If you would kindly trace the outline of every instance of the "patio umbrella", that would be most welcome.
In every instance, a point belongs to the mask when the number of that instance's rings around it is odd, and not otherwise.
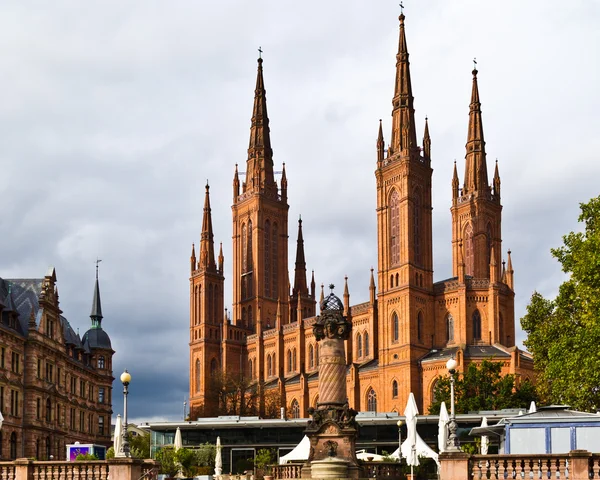
[[[177,451],[183,447],[182,440],[181,432],[179,427],[178,427],[175,434],[174,443],[174,447],[175,451]]]
[[[115,456],[119,456],[121,448],[122,442],[122,429],[123,427],[122,422],[122,418],[120,414],[118,414],[116,420],[113,439],[113,445]]]
[[[220,476],[222,473],[222,455],[221,451],[222,449],[220,438],[220,436],[217,437],[216,445],[215,466],[215,476]]]
[[[412,391],[409,395],[406,407],[404,413],[407,430],[407,441],[410,446],[410,450],[407,456],[406,455],[407,465],[411,465],[411,478],[413,475],[413,467],[419,465],[419,461],[416,447],[417,441],[417,419],[418,411],[415,399]]]
[[[449,417],[445,403],[446,402],[442,402],[439,415],[438,428],[438,452],[442,453],[446,451],[446,447],[448,435],[447,425],[449,421]]]
[[[537,410],[536,406],[535,401],[531,401],[530,406],[528,412],[529,413],[535,413]]]
[[[0,429],[1,431],[3,420],[4,422],[4,418],[1,412],[0,413]]]
[[[486,435],[482,435],[481,438],[481,454],[483,455],[488,455],[489,437]],[[481,427],[488,427],[487,417],[483,416],[482,418]]]

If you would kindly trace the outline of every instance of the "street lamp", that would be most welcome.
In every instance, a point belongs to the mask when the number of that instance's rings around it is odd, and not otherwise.
[[[185,422],[186,418],[186,411],[187,403],[184,399],[183,406],[183,419]]]
[[[124,418],[122,435],[121,456],[130,457],[130,450],[128,441],[127,424],[127,404],[128,386],[131,380],[131,376],[126,369],[121,375],[120,378],[124,388],[123,390],[124,400]]]
[[[446,363],[446,367],[450,374],[451,400],[451,411],[450,420],[448,426],[449,434],[446,446],[446,450],[449,452],[456,452],[460,451],[458,439],[456,434],[457,428],[455,413],[455,404],[454,381],[455,383],[454,375],[458,364],[454,358],[450,358]]]
[[[402,453],[401,448],[402,444],[401,435],[401,428],[403,424],[403,422],[402,420],[398,420],[397,424],[398,428],[398,438],[399,446],[398,455],[400,462],[402,458]]]

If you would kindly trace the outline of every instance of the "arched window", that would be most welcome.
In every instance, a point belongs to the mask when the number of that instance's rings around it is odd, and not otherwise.
[[[290,350],[287,351],[287,356],[288,372],[291,372],[292,370],[292,351]]]
[[[211,375],[213,375],[217,373],[217,361],[214,357],[211,361],[210,369],[211,371]]]
[[[271,259],[272,271],[272,290],[273,298],[279,298],[278,289],[278,230],[278,225],[274,222],[272,226],[272,239],[271,243],[272,253]]]
[[[319,346],[318,344],[319,343],[315,344],[315,363],[318,368],[319,365]]]
[[[491,225],[489,222],[487,225],[486,237],[487,243],[487,264],[489,265],[491,262],[491,253],[493,241],[492,230]]]
[[[36,400],[36,417],[37,419],[41,419],[41,401],[38,397]]]
[[[390,216],[390,260],[392,266],[400,264],[400,244],[401,240],[400,227],[400,196],[397,190],[395,188],[390,196],[389,206]]]
[[[446,318],[446,334],[447,342],[450,343],[454,341],[454,320],[451,314],[448,314]]]
[[[417,337],[418,341],[422,341],[423,319],[423,315],[421,311],[419,311],[417,317]]]
[[[398,383],[395,379],[392,383],[392,398],[397,398],[398,396]]]
[[[297,419],[295,418],[300,418],[300,407],[298,402],[295,398],[292,402],[290,407],[291,417],[292,418]]]
[[[274,352],[271,356],[272,360],[272,369],[273,369],[272,373],[273,375],[277,375],[277,364],[275,354]],[[282,365],[282,369],[283,371],[283,367]]]
[[[209,318],[207,319],[207,323],[211,323],[209,324],[215,323],[216,318],[215,320],[212,316],[214,308],[214,304],[213,285],[209,283],[208,290],[208,312]]]
[[[251,380],[253,378],[253,374],[252,359],[249,359],[248,362],[248,376]]]
[[[266,220],[264,230],[264,280],[265,296],[271,298],[271,253],[272,255],[271,246],[271,224],[269,220]]]
[[[480,314],[478,310],[475,310],[472,316],[473,334],[473,335],[474,340],[480,340],[481,338],[481,318]]]
[[[369,335],[368,332],[365,332],[364,335],[364,353],[365,357],[368,357],[370,353],[369,339]]]
[[[10,436],[10,458],[13,460],[17,458],[17,437],[16,432],[12,432]]]
[[[421,191],[418,187],[414,189],[413,212],[413,232],[414,254],[415,263],[418,265],[422,265],[422,247],[421,243],[422,213],[422,206]]]
[[[200,363],[199,359],[196,359],[195,366],[195,384],[196,382],[195,389],[196,393],[199,393],[200,391],[201,374],[200,369]]]
[[[399,321],[398,316],[396,312],[394,312],[392,316],[392,338],[393,342],[398,342],[399,340]]]
[[[465,266],[465,273],[472,276],[474,273],[474,256],[473,233],[473,229],[471,224],[468,224],[465,230],[465,256],[464,260]]]
[[[52,411],[51,400],[48,398],[46,402],[46,413],[45,411],[46,422],[51,422]]]
[[[270,377],[273,375],[273,371],[272,360],[270,355],[268,355],[267,358],[267,376]]]
[[[357,346],[357,358],[362,358],[363,353],[363,349],[362,338],[361,334],[359,334],[358,333],[356,342]]]
[[[370,388],[367,394],[367,411],[377,412],[377,396],[375,391],[371,388]]]
[[[400,274],[396,273],[395,278],[395,286],[398,287],[399,285],[399,275]]]
[[[310,369],[314,368],[314,348],[312,344],[309,347],[309,367]]]
[[[503,345],[504,345],[504,335],[505,337],[504,324],[503,317],[501,313],[499,313],[499,337],[498,342]]]

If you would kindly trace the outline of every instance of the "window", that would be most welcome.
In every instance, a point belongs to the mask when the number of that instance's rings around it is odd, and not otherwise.
[[[451,314],[448,314],[446,318],[446,334],[447,342],[450,343],[454,341],[454,320]]]
[[[103,356],[99,356],[98,361],[98,368],[100,369],[104,369],[105,367],[105,357]]]
[[[71,429],[74,430],[75,428],[75,408],[70,408],[70,420],[69,424]]]
[[[52,409],[51,400],[49,399],[47,399],[46,404],[46,422],[51,422],[52,413]]]
[[[315,344],[315,363],[318,368],[319,365],[319,346],[318,344],[319,343]]]
[[[211,375],[213,375],[217,373],[217,360],[213,358],[211,361]]]
[[[47,460],[50,459],[51,453],[51,444],[50,437],[46,437],[45,445],[46,447],[46,458]]]
[[[271,240],[271,224],[269,220],[266,220],[264,230],[264,282],[265,296],[271,298],[271,253],[272,253],[270,244]]]
[[[4,386],[0,386],[0,412],[6,411],[5,410],[4,406],[5,407],[4,403],[5,393]],[[1,454],[0,456],[1,458]]]
[[[297,352],[295,347],[293,350],[292,360],[293,358],[292,367],[292,371],[294,371],[294,373],[297,369],[297,362],[296,364],[297,356]]]
[[[394,189],[390,197],[389,209],[390,213],[390,244],[391,256],[390,255],[391,265],[398,265],[400,261],[400,196],[397,190]]]
[[[17,458],[17,436],[15,432],[12,432],[10,438],[10,458],[13,460]]]
[[[37,398],[36,401],[36,418],[39,419],[41,418],[41,402],[40,398]]]
[[[369,390],[367,394],[367,411],[377,412],[377,396],[375,391],[371,388]]]
[[[37,378],[41,378],[42,372],[42,363],[41,359],[38,359],[37,362]]]
[[[291,414],[291,418],[300,418],[300,407],[298,401],[294,399],[291,404],[290,410]]]
[[[368,332],[365,332],[364,337],[364,353],[365,357],[368,357],[370,353],[369,339],[369,335]]]
[[[99,416],[98,419],[98,434],[100,435],[104,435],[104,418],[103,416]]]
[[[481,338],[481,318],[480,313],[476,309],[472,315],[473,335],[474,340],[480,340]]]
[[[272,360],[270,355],[268,355],[267,358],[267,376],[270,377],[274,374],[273,373]]]
[[[292,351],[288,349],[287,354],[288,372],[291,372],[292,370]]]
[[[53,365],[49,363],[46,363],[46,381],[50,382],[51,384],[53,381]]]
[[[473,229],[470,223],[465,230],[465,256],[464,260],[465,266],[465,273],[472,276],[474,273],[474,257],[473,234]]]
[[[57,369],[57,382],[59,386],[62,386],[61,368],[59,366]]]
[[[12,352],[11,361],[12,359],[11,369],[13,373],[19,374],[20,372],[20,354],[15,352]]]
[[[397,398],[398,396],[398,383],[395,379],[392,384],[392,398]]]
[[[104,387],[100,387],[98,391],[98,402],[100,403],[104,403],[105,401],[105,389]]]
[[[195,382],[196,392],[199,393],[200,391],[201,374],[200,369],[200,363],[199,359],[196,359],[195,366]]]
[[[84,411],[80,411],[79,416],[79,430],[80,432],[84,432],[85,426],[85,415]]]
[[[85,395],[85,385],[86,387],[85,381],[80,379],[79,385],[80,383],[79,395],[82,397],[86,396]]]
[[[11,390],[11,407],[10,411],[12,416],[18,416],[19,414],[19,391],[13,390]]]
[[[399,321],[398,316],[396,312],[394,312],[392,316],[392,341],[394,342],[398,342],[399,340]]]
[[[5,347],[1,347],[0,352],[0,368],[4,369],[5,367]]]
[[[314,348],[312,344],[309,347],[309,368],[312,369],[314,368]]]
[[[272,252],[271,258],[272,260],[271,264],[272,268],[272,290],[273,298],[279,298],[278,289],[278,232],[278,228],[277,223],[273,223],[272,228],[272,240],[271,244]]]
[[[422,265],[421,227],[422,220],[421,217],[422,207],[421,196],[421,192],[419,188],[414,189],[413,216],[413,231],[414,253],[414,258],[417,265]]]
[[[418,341],[422,341],[423,318],[423,315],[421,311],[419,311],[417,317],[417,337]]]
[[[492,233],[491,225],[489,222],[487,225],[486,237],[487,243],[487,264],[489,265],[491,262],[491,256],[492,244],[493,240]]]
[[[357,358],[362,358],[363,354],[363,348],[362,339],[362,335],[358,333],[356,342],[357,344]]]

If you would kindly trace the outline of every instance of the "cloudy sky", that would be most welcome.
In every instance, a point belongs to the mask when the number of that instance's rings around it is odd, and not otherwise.
[[[317,283],[341,283],[348,274],[352,304],[368,300],[369,269],[376,264],[375,196],[376,134],[380,117],[389,141],[399,7],[395,0],[269,1],[61,1],[4,1],[0,7],[0,253],[0,277],[42,277],[50,264],[56,267],[63,314],[83,333],[88,328],[96,257],[101,258],[100,276],[105,328],[113,340],[115,377],[126,367],[132,374],[129,415],[135,420],[180,419],[188,389],[188,285],[190,245],[199,241],[205,182],[210,181],[215,240],[225,245],[226,305],[231,303],[231,207],[234,163],[245,163],[256,72],[257,47],[262,45],[275,168],[285,162],[289,180],[290,256],[295,254],[295,219],[302,214],[308,270],[314,269]],[[547,1],[405,0],[406,25],[419,138],[427,114],[432,138],[435,279],[450,277],[450,183],[454,159],[463,173],[473,57],[477,57],[488,163],[499,160],[503,198],[503,255],[512,248],[516,288],[516,317],[520,319],[534,289],[551,297],[564,277],[548,249],[561,245],[561,235],[577,228],[578,204],[599,194],[600,4],[598,0]],[[119,380],[115,381],[114,414],[122,412]]]

